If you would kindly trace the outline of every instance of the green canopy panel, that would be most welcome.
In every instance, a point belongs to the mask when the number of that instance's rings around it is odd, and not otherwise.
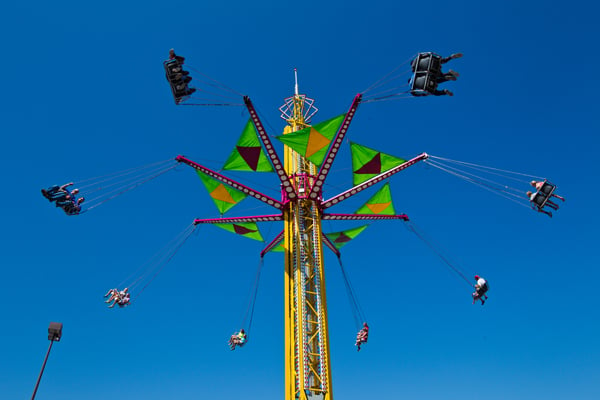
[[[325,234],[335,246],[338,250],[342,247],[347,243],[352,240],[368,227],[368,225],[365,225],[343,231]]]
[[[273,172],[272,166],[264,152],[259,141],[256,130],[251,119],[249,119],[234,149],[223,167],[224,170],[250,171],[261,172]]]
[[[351,143],[351,147],[353,171],[353,183],[355,186],[368,180],[378,175],[402,164],[406,162],[406,160],[386,154],[370,148],[355,143]]]
[[[247,195],[238,190],[232,188],[226,185],[202,172],[197,170],[196,172],[204,184],[218,209],[221,214],[223,214],[248,196]]]
[[[390,186],[387,182],[383,187],[376,192],[366,203],[355,212],[355,214],[367,214],[390,215],[396,215],[392,200]]]
[[[257,224],[253,222],[249,222],[245,223],[217,223],[212,225],[214,225],[228,231],[251,239],[264,242],[259,230]]]
[[[321,165],[326,155],[331,143],[345,118],[345,114],[338,116],[298,131],[276,137],[281,142],[290,147],[317,166]]]

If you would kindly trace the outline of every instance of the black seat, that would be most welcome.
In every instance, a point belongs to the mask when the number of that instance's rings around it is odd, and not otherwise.
[[[543,194],[544,196],[549,197],[552,195],[556,188],[556,186],[546,181],[545,181],[539,192]]]
[[[171,60],[168,60],[163,63],[166,73],[167,80],[170,82],[173,82],[179,79],[184,75],[189,75],[189,72],[183,70],[182,65],[175,59]]]
[[[548,199],[549,198],[542,193],[538,192],[537,192],[534,197],[531,201],[540,209],[544,207]]]
[[[424,53],[419,53],[413,65],[413,72],[427,72],[432,74],[437,75],[441,74],[441,56],[431,52]]]
[[[193,79],[189,76],[189,72],[184,70],[182,65],[178,59],[171,59],[163,62],[166,74],[167,82],[168,80],[174,98],[177,105],[178,104],[185,99],[184,98],[192,94],[196,90],[188,87],[188,83]]]
[[[441,76],[441,56],[431,52],[426,52],[422,53],[419,53],[416,58],[412,61],[411,66],[414,73],[411,79],[410,92],[413,96],[426,96],[434,93],[437,89],[437,77]]]
[[[413,77],[411,83],[411,93],[415,96],[425,96],[433,92],[437,89],[437,83],[435,78],[430,74],[426,72],[416,72]]]

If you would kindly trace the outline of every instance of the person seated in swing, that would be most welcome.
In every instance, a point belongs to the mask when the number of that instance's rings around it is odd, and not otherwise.
[[[104,302],[108,303],[112,301],[115,297],[116,295],[117,297],[119,292],[117,288],[112,288],[114,289],[109,289],[107,293],[104,296],[104,298],[109,298]]]
[[[56,206],[62,208],[64,212],[68,215],[78,215],[81,211],[81,205],[85,200],[84,196],[76,200],[74,196],[69,196],[69,198],[62,200],[57,200]]]
[[[440,67],[438,74],[434,74],[437,85],[448,81],[456,81],[459,76],[459,73],[451,69],[447,72],[443,72]],[[444,64],[449,61],[453,59],[462,57],[462,53],[454,53],[448,57],[442,58],[441,57],[440,64]],[[432,94],[437,96],[442,95],[446,95],[453,96],[452,92],[448,90],[436,90]],[[434,93],[437,92],[438,94]]]
[[[437,89],[432,91],[429,93],[435,96],[441,96],[445,95],[449,96],[453,96],[454,94],[453,92],[447,89],[441,90],[437,90]]]
[[[104,297],[108,297],[108,300],[105,301],[105,303],[112,303],[107,307],[112,308],[119,303],[120,308],[128,304],[130,299],[130,295],[127,288],[125,288],[121,291],[115,288],[108,291]]]
[[[443,83],[449,81],[456,81],[459,76],[459,73],[455,71],[451,70],[449,70],[449,71],[445,73],[441,73],[440,75],[436,76],[436,83],[438,84]]]
[[[176,82],[175,84],[175,88],[177,92],[185,92],[188,90],[188,86],[187,84],[190,80],[191,82],[191,77],[188,76],[187,79],[185,79],[180,82]]]
[[[450,76],[455,76],[449,73],[448,74],[436,75],[428,73],[418,72],[409,80],[410,88],[409,92],[412,96],[421,97],[430,95],[439,96],[454,96],[453,92],[447,89],[442,90],[438,89],[438,84],[450,80],[456,80],[448,77]]]
[[[117,291],[115,296],[114,294],[112,302],[108,307],[113,309],[115,305],[120,305],[118,306],[123,307],[129,303],[130,299],[130,295],[128,291],[128,288],[126,288],[121,291]]]
[[[555,186],[551,184],[546,181],[538,181],[532,180],[530,183],[531,186],[535,188],[536,192],[540,192],[547,197],[548,193],[551,193],[550,197],[555,197],[559,199],[564,202],[565,198],[561,196],[554,194],[554,192]]]
[[[231,350],[234,350],[236,346],[242,347],[246,342],[247,340],[247,336],[243,328],[240,331],[235,333],[230,337],[229,341],[229,345]]]
[[[76,195],[79,191],[79,189],[73,189],[71,192],[67,187],[74,185],[73,181],[60,186],[55,184],[47,189],[41,189],[42,194],[46,198],[51,202],[65,199],[72,195]]]
[[[458,72],[451,70],[444,72],[441,69],[441,65],[446,63],[451,60],[462,57],[462,53],[455,53],[447,57],[442,57],[433,53],[419,53],[411,62],[411,68],[413,72],[413,76],[409,81],[411,85],[410,93],[414,96],[420,97],[430,94],[436,96],[453,96],[453,92],[449,90],[438,90],[437,85],[449,81],[455,81],[459,76]]]
[[[533,209],[537,211],[545,214],[552,218],[552,211],[545,211],[543,208],[546,206],[556,211],[559,207],[558,204],[551,201],[542,193],[538,191],[534,193],[534,192],[529,191],[525,193],[528,197]]]
[[[463,53],[454,53],[447,57],[442,57],[440,61],[442,65],[454,59],[461,58],[463,55]]]
[[[367,343],[368,339],[369,329],[368,324],[364,321],[363,326],[363,327],[357,334],[355,345],[357,346],[357,351],[360,351],[362,343]]]
[[[184,63],[185,58],[181,56],[175,54],[175,53],[174,49],[170,49],[169,52],[169,60],[176,60],[179,65],[183,65]]]
[[[173,80],[175,81],[180,79],[188,75],[189,75],[189,71],[183,70],[181,66],[177,65],[169,69],[169,71],[172,75]]]
[[[128,293],[124,293],[121,298],[117,301],[117,305],[121,308],[122,308],[130,304],[130,293],[126,292]]]
[[[488,297],[486,293],[488,290],[488,286],[487,281],[483,278],[477,275],[476,274],[474,278],[476,282],[474,286],[475,290],[472,294],[473,300],[473,305],[478,300],[480,300],[483,306]]]
[[[104,297],[109,299],[105,300],[105,303],[109,303],[119,299],[119,290],[116,288],[112,288],[114,289],[110,289],[104,296]]]
[[[454,53],[447,57],[442,57],[436,54],[428,52],[420,53],[416,57],[411,60],[411,68],[413,73],[419,71],[426,72],[424,71],[431,72],[427,68],[423,68],[425,64],[422,65],[418,63],[421,60],[427,59],[428,56],[438,59],[440,64],[444,64],[448,62],[453,59],[461,58],[463,55],[463,53]],[[455,75],[458,76],[458,74]]]
[[[173,76],[172,80],[170,80],[170,83],[175,86],[176,90],[181,90],[186,87],[191,82],[193,78],[187,75],[185,75],[181,73],[178,73]],[[186,72],[188,71],[183,71]]]
[[[437,96],[454,96],[453,92],[447,89],[441,90],[438,89],[438,78],[443,82],[450,79],[440,78],[428,73],[417,73],[409,80],[410,88],[409,93],[413,96],[417,97],[421,97],[430,95]]]
[[[192,95],[197,89],[195,88],[191,88],[187,87],[182,90],[176,90],[175,93],[175,102],[178,104],[182,101],[188,96]]]

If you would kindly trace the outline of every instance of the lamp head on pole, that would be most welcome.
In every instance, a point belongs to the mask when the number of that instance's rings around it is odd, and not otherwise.
[[[55,322],[51,322],[49,327],[48,330],[48,340],[55,341],[60,341],[62,334],[62,330],[63,324],[61,323]]]

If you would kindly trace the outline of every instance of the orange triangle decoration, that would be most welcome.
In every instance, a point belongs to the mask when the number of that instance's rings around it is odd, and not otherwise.
[[[378,214],[380,213],[388,207],[392,202],[391,201],[384,203],[380,203],[366,204],[367,208],[373,212],[373,214]]]
[[[219,184],[219,186],[214,190],[210,193],[211,197],[217,200],[233,204],[237,203],[236,202],[231,196],[223,184]]]
[[[308,140],[305,157],[309,157],[311,156],[330,144],[331,140],[326,137],[317,131],[313,128],[311,128]]]

